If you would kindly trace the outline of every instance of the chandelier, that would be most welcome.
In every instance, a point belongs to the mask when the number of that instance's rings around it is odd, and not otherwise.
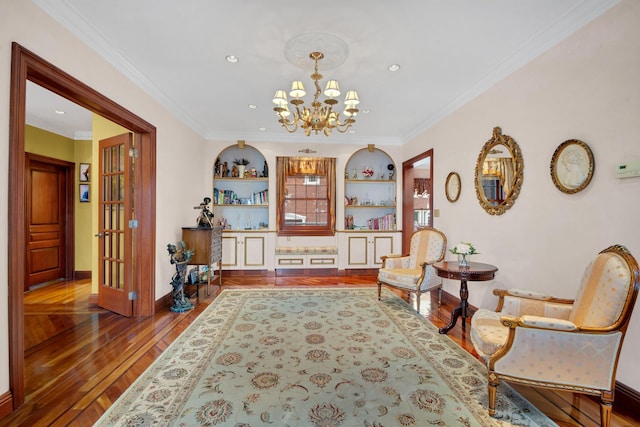
[[[328,137],[334,128],[343,134],[356,122],[355,117],[358,112],[357,105],[359,101],[357,92],[351,90],[346,93],[344,104],[345,108],[343,112],[344,120],[340,121],[340,112],[333,110],[338,102],[336,98],[340,96],[339,83],[335,80],[328,80],[324,92],[326,98],[323,104],[319,99],[322,92],[319,83],[323,76],[318,73],[318,62],[325,56],[320,52],[312,52],[309,56],[315,63],[315,72],[310,76],[314,82],[316,91],[310,107],[304,106],[304,102],[301,98],[307,95],[301,81],[293,81],[289,95],[293,98],[290,102],[296,109],[289,111],[287,96],[285,90],[277,90],[272,103],[276,104],[275,110],[279,118],[278,122],[291,134],[299,128],[304,129],[306,136],[310,135],[312,131],[316,134],[322,132]]]

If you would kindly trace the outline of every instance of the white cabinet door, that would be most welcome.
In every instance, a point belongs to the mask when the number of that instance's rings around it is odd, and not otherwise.
[[[378,268],[382,265],[381,256],[388,255],[400,252],[400,233],[396,232],[392,233],[359,233],[345,233],[346,238],[341,239],[343,247],[339,248],[339,253],[346,253],[345,268]]]
[[[222,239],[222,261],[223,269],[229,270],[238,269],[263,269],[267,267],[266,257],[267,239],[267,233],[250,233],[234,232],[232,233],[224,233]]]
[[[381,257],[387,255],[393,254],[395,249],[394,242],[394,235],[390,234],[378,235],[370,235],[371,256],[370,261],[370,266],[378,268],[382,265]]]
[[[242,250],[244,255],[244,267],[263,268],[266,266],[265,259],[266,237],[265,235],[246,235],[243,240],[243,246]]]
[[[239,253],[238,252],[239,247],[238,242],[238,236],[224,233],[222,239],[222,263],[223,269],[229,269],[238,268],[239,265],[238,258]]]
[[[365,233],[360,235],[347,235],[347,266],[350,268],[366,268],[369,264],[369,236]]]

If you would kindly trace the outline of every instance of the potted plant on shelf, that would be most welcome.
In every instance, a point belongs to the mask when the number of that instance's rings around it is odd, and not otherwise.
[[[237,167],[238,171],[238,177],[240,178],[244,178],[246,166],[250,163],[248,159],[244,158],[239,158],[241,159],[234,159],[233,162]]]

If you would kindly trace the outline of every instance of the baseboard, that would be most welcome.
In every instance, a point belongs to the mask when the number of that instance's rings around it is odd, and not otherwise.
[[[98,294],[90,294],[88,298],[88,303],[89,307],[97,307],[98,305]]]
[[[640,392],[617,381],[616,382],[614,406],[616,411],[633,414],[640,406]],[[460,299],[445,291],[442,291],[441,298],[442,303],[455,307],[459,304]],[[477,310],[477,308],[469,304],[468,310],[469,318],[473,316]],[[599,402],[599,397],[591,396],[595,401]]]
[[[90,270],[88,271],[74,271],[74,279],[77,280],[91,279],[92,277],[92,271]]]
[[[160,298],[155,301],[155,312],[157,313],[162,310],[168,307],[171,307],[173,304],[172,292],[171,291],[166,294]]]
[[[640,392],[629,387],[617,381],[616,380],[615,399],[613,404],[616,411],[624,412],[629,414],[636,413],[639,407],[640,409]]]
[[[13,410],[13,397],[11,391],[8,391],[0,396],[0,420],[11,413]]]
[[[270,277],[274,277],[275,273],[274,271],[264,270],[222,270],[222,277],[243,276],[253,276]]]
[[[337,276],[338,270],[334,268],[330,268],[298,269],[291,268],[289,269],[275,269],[275,277],[298,276]]]

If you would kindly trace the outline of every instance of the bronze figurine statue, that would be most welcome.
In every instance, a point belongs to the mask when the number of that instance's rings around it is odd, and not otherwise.
[[[178,246],[171,244],[167,244],[167,249],[170,256],[170,262],[176,266],[176,271],[172,278],[171,284],[173,288],[172,295],[174,303],[170,310],[174,312],[183,312],[194,308],[194,304],[190,302],[188,298],[185,297],[184,290],[185,277],[188,264],[193,255],[193,250],[186,250],[184,242],[181,241]]]

